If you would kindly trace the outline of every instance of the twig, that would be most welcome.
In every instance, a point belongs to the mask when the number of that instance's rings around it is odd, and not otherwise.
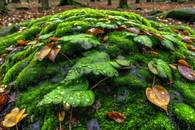
[[[59,54],[63,55],[67,60],[68,58],[68,60],[72,65],[73,63],[70,59],[69,57],[62,53]]]
[[[91,89],[94,89],[95,88],[101,83],[108,79],[109,79],[109,77],[105,77],[105,78],[101,80],[91,87]]]
[[[18,127],[17,123],[16,126],[16,130],[19,130]]]
[[[71,107],[70,111],[69,124],[69,130],[72,130],[72,112],[73,108]]]
[[[154,87],[156,78],[155,77],[154,75],[153,80],[152,87]]]

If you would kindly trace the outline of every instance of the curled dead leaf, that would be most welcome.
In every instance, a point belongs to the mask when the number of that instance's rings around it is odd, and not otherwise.
[[[107,112],[106,115],[107,117],[113,120],[114,120],[119,123],[123,123],[126,118],[124,114],[117,112]]]
[[[149,86],[146,90],[146,94],[147,98],[150,102],[163,109],[167,112],[168,110],[168,105],[170,101],[170,96],[167,90],[163,87],[159,85],[155,85],[155,86],[151,88]]]
[[[52,43],[50,43],[48,44],[41,49],[37,54],[37,59],[40,61],[42,61],[50,52],[54,44]]]
[[[51,49],[51,50],[48,55],[48,57],[54,64],[55,62],[56,56],[57,56],[61,49],[62,48],[55,48]]]
[[[58,114],[58,119],[61,123],[64,119],[65,117],[65,111],[60,111]]]
[[[195,71],[187,66],[183,65],[180,65],[179,63],[178,68],[178,69],[181,75],[187,79],[191,81],[195,81]]]
[[[12,111],[6,115],[3,121],[2,120],[2,125],[5,127],[9,128],[15,126],[16,125],[23,119],[28,115],[26,114],[25,113],[25,109],[20,110],[20,109],[16,107],[17,108],[12,109]]]
[[[88,30],[87,33],[90,34],[97,36],[97,35],[105,33],[104,32],[104,31],[100,29],[96,28],[92,28]]]

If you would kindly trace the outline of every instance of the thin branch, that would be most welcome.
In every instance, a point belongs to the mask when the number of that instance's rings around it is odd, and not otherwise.
[[[60,52],[60,54],[64,56],[72,65],[73,63],[70,59],[69,57],[64,54]]]
[[[71,107],[70,111],[69,124],[69,130],[72,130],[72,112],[73,108]]]
[[[154,87],[156,80],[156,79],[154,75],[153,80],[152,87]]]
[[[105,77],[105,78],[101,80],[91,87],[91,89],[94,89],[95,88],[100,84],[106,80],[110,78],[109,77]]]

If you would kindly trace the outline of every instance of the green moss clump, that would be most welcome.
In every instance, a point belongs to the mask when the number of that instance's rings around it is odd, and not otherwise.
[[[193,108],[186,104],[182,103],[177,103],[173,105],[173,113],[175,117],[181,126],[180,127],[191,130],[191,129],[195,129],[195,110]]]

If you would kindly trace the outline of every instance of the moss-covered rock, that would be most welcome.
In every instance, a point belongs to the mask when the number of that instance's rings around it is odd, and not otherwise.
[[[40,129],[45,130],[51,130],[59,128],[60,124],[65,129],[72,127],[76,130],[81,130],[90,127],[100,128],[104,130],[117,129],[165,130],[180,129],[194,129],[195,90],[194,81],[190,82],[182,76],[174,66],[179,59],[185,59],[191,68],[195,68],[195,52],[189,48],[189,44],[195,47],[195,30],[189,27],[183,26],[167,25],[148,20],[141,16],[133,13],[88,9],[76,9],[45,17],[24,22],[17,25],[21,30],[5,36],[0,37],[0,56],[1,60],[0,69],[0,84],[8,85],[7,90],[10,94],[17,90],[17,95],[16,106],[22,108],[26,108],[28,115],[19,127],[27,129],[32,125],[36,123],[40,124]],[[150,87],[155,84],[163,85],[170,93],[171,101],[167,114],[162,110],[148,101],[145,94],[146,87]],[[112,111],[121,112],[126,116],[125,121],[120,124],[107,118],[105,114]],[[62,111],[65,111],[65,119],[60,122],[57,115]],[[151,73],[147,65],[152,62],[157,72]],[[27,41],[27,45],[23,45],[19,44],[19,40]],[[178,30],[186,33],[177,34]]]

